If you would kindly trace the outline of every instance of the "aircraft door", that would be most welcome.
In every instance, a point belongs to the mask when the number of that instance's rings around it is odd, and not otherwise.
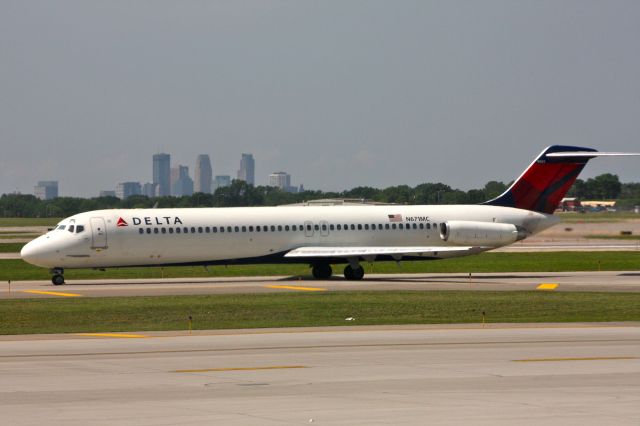
[[[313,223],[310,221],[306,221],[304,222],[305,236],[308,237],[313,237],[314,232],[313,227]]]
[[[92,249],[100,249],[107,248],[107,240],[106,225],[104,219],[99,217],[92,217],[90,221],[92,232]]]

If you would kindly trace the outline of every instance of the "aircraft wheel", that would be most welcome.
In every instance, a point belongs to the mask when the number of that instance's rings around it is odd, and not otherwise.
[[[330,265],[328,264],[317,264],[319,265],[314,265],[312,269],[312,274],[315,279],[324,279],[322,280],[330,279],[332,275],[332,269]]]
[[[345,279],[350,280],[361,280],[364,276],[364,270],[361,265],[356,268],[355,269],[350,266],[352,265],[347,265],[344,270],[344,273]]]
[[[65,283],[64,276],[60,274],[56,274],[52,276],[52,283],[57,286],[59,285],[63,285]]]

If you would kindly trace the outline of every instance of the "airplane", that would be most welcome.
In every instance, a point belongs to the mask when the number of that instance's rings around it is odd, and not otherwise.
[[[357,205],[208,208],[144,209],[116,209],[85,212],[64,219],[50,231],[25,245],[21,251],[21,258],[31,264],[51,269],[53,285],[65,284],[64,270],[76,268],[109,268],[142,266],[213,265],[273,263],[309,263],[314,279],[328,279],[332,277],[332,265],[347,263],[343,273],[346,280],[360,280],[365,276],[361,263],[388,260],[402,261],[443,259],[471,255],[506,246],[540,232],[560,221],[553,213],[588,161],[596,157],[640,154],[603,152],[590,148],[554,145],[545,149],[502,195],[478,205]]]

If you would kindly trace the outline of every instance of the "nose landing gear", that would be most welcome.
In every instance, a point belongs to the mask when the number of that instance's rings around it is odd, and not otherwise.
[[[54,268],[50,271],[53,275],[51,280],[53,285],[57,285],[56,286],[65,284],[64,275],[64,269],[60,268]]]

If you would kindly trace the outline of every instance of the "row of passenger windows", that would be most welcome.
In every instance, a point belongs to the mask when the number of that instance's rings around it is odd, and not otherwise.
[[[237,226],[215,226],[197,227],[139,228],[139,233],[171,234],[207,233],[274,232],[288,232],[335,231],[360,230],[403,230],[432,229],[437,229],[437,224],[423,223],[404,224],[400,223],[394,224],[335,224],[277,225]]]

